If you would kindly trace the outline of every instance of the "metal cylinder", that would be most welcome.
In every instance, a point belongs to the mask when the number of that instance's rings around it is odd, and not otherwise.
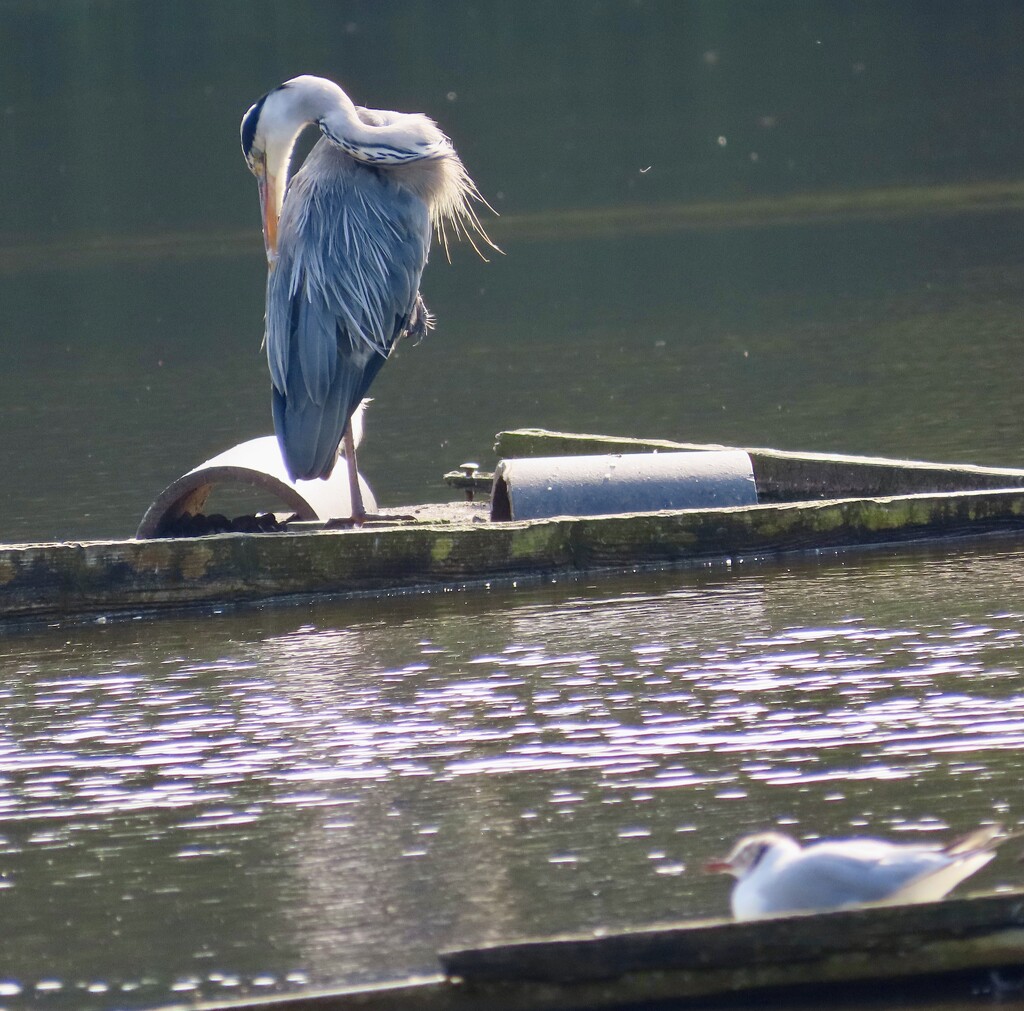
[[[750,456],[741,450],[709,451],[512,459],[499,462],[492,487],[491,514],[492,521],[522,520],[560,516],[585,516],[748,505],[758,504]]]

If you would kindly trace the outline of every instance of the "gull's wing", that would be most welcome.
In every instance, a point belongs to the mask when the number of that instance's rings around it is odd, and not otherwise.
[[[811,845],[781,867],[765,887],[767,911],[830,909],[851,905],[888,901],[922,901],[918,899],[896,899],[897,895],[911,884],[944,872],[963,861],[937,850],[916,846],[899,846],[875,840],[847,840]],[[950,884],[949,888],[982,865],[976,864]],[[945,879],[936,878],[936,884],[944,883]]]

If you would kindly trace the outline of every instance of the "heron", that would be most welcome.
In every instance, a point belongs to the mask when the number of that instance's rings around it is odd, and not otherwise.
[[[465,238],[482,257],[481,245],[494,248],[479,219],[475,205],[488,206],[447,137],[428,115],[359,108],[339,85],[324,78],[306,75],[289,80],[264,95],[245,113],[240,127],[242,149],[249,168],[257,180],[268,269],[264,342],[271,376],[274,426],[288,474],[294,481],[329,477],[341,452],[347,460],[354,523],[365,521],[350,418],[401,337],[421,339],[434,324],[418,291],[435,231],[447,254],[450,237]],[[299,134],[314,124],[322,135],[294,175],[290,166]]]

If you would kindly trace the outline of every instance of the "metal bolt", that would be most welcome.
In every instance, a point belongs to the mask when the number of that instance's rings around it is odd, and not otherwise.
[[[479,468],[479,464],[475,462],[465,462],[460,465],[460,469],[467,479],[472,479]],[[465,491],[466,497],[466,501],[471,502],[474,500],[474,489],[468,486]]]

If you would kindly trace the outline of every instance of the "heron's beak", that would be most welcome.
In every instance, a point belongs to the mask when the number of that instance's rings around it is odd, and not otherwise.
[[[269,265],[273,266],[277,258],[277,231],[280,202],[278,198],[276,178],[267,170],[265,161],[261,160],[255,163],[254,170],[257,177],[266,254]]]

